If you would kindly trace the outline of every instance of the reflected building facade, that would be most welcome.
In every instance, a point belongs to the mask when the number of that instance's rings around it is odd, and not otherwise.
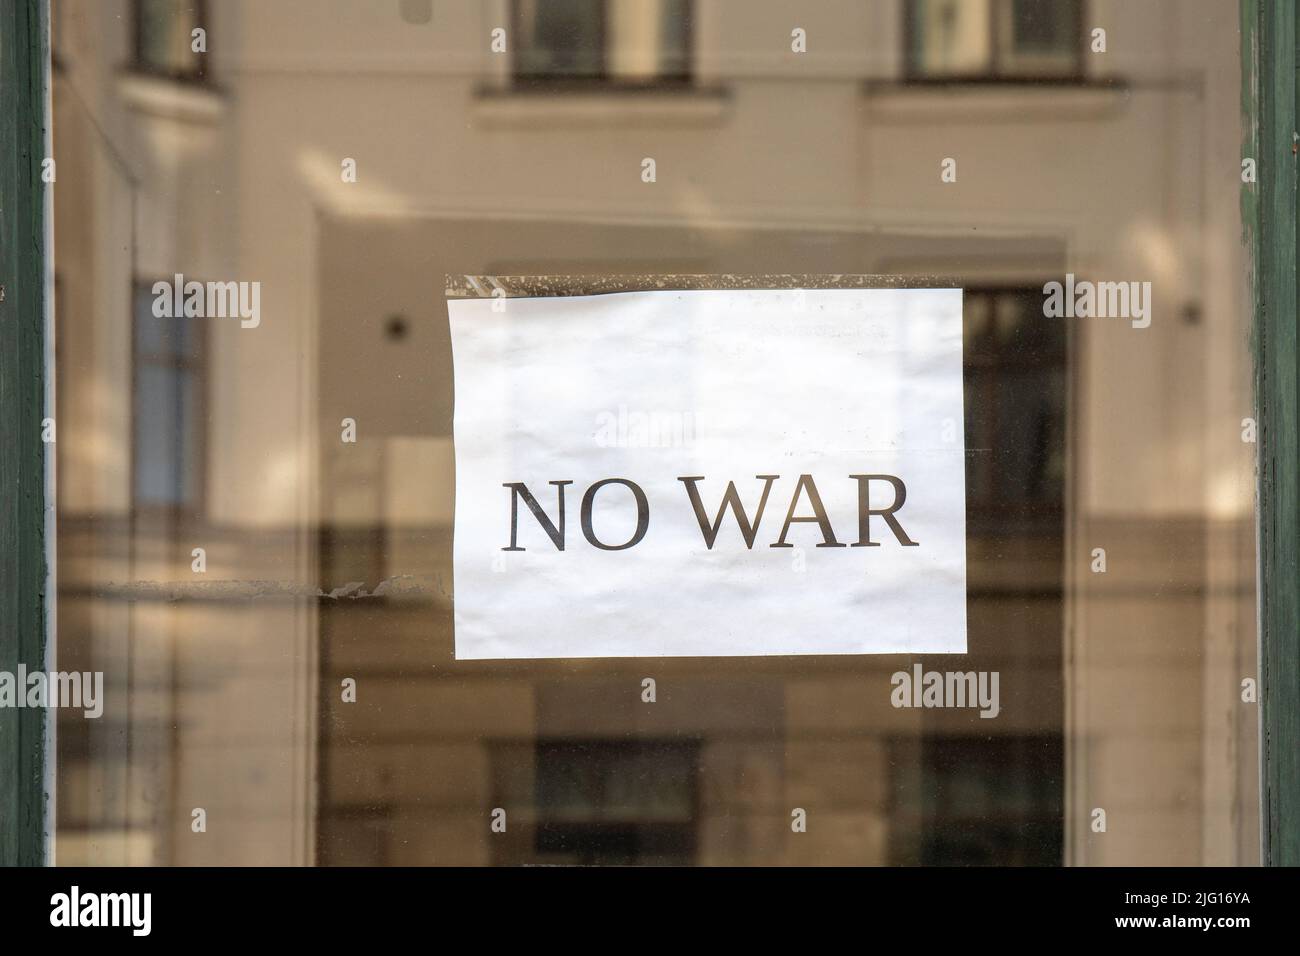
[[[1216,2],[945,0],[800,5],[732,0],[201,3],[194,0],[53,1],[60,668],[105,671],[109,701],[99,722],[59,717],[56,859],[68,864],[902,863],[1240,864],[1258,862],[1257,715],[1240,688],[1255,672],[1254,446],[1241,437],[1251,410],[1250,312],[1241,215],[1241,58],[1236,7]],[[444,275],[683,274],[938,274],[964,285],[969,655],[921,659],[927,668],[999,671],[1001,714],[892,708],[890,675],[916,662],[904,657],[456,662],[452,635],[453,393]],[[1045,318],[1042,286],[1068,274],[1096,281],[1150,281],[1153,321]],[[259,282],[261,321],[154,316],[154,282]],[[660,688],[653,706],[640,699],[645,676]]]

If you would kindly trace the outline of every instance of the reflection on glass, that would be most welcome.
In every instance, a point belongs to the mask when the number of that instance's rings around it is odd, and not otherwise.
[[[195,49],[194,29],[206,29],[205,0],[133,0],[136,35],[135,67],[145,72],[158,74],[176,79],[202,79],[206,74],[206,57]]]
[[[516,29],[515,78],[517,82],[570,80],[609,81],[644,84],[657,81],[686,79],[690,77],[689,45],[691,0],[643,0],[634,3],[623,0],[512,0]]]
[[[204,340],[206,329],[198,318],[155,316],[152,283],[141,283],[136,289],[135,336],[135,399],[133,409],[135,427],[134,494],[137,507],[162,507],[193,512],[197,507],[203,471],[202,453],[204,389]]]
[[[103,720],[59,718],[57,859],[66,864],[902,863],[1239,864],[1257,861],[1256,714],[1237,694],[1255,667],[1254,447],[1239,440],[1252,382],[1239,199],[1241,49],[1235,5],[1188,0],[1176,44],[1157,5],[1112,4],[1107,27],[1142,57],[1083,55],[1086,3],[987,1],[808,5],[808,53],[792,53],[785,3],[512,2],[506,55],[490,50],[496,19],[477,1],[375,4],[279,2],[88,4],[53,0],[60,64],[53,76],[58,353],[58,664],[106,673]],[[936,440],[965,433],[968,655],[469,662],[453,658],[454,394],[444,275],[869,274],[954,278],[964,287],[964,421],[935,423]],[[1044,316],[1043,285],[1072,273],[1092,280],[1151,281],[1152,323]],[[176,275],[261,284],[261,321],[154,317],[150,283]],[[890,678],[914,667],[1000,674],[1001,712],[894,707]],[[152,81],[120,74],[133,55],[128,14],[138,7]],[[222,42],[204,56],[182,42],[198,24]],[[220,90],[177,82],[208,68],[219,62]],[[1095,834],[1091,812],[1106,808],[1116,836]],[[957,181],[940,180],[942,158],[957,158]],[[656,703],[641,700],[646,677],[659,681]],[[209,833],[192,830],[194,809],[206,809]],[[658,160],[657,182],[642,180],[644,158]]]
[[[965,78],[986,80],[1016,77],[1045,79],[1078,77],[1083,46],[1081,0],[913,0],[905,5],[910,36],[911,72],[915,79]]]

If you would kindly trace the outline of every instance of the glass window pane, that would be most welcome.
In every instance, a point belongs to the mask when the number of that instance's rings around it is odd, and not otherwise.
[[[999,69],[1007,74],[1049,77],[1074,75],[1079,72],[1079,60],[1083,49],[1081,0],[1003,0],[1000,11]]]
[[[1257,673],[1255,445],[1241,431],[1254,406],[1247,217],[1241,177],[1243,43],[1235,4],[1189,0],[1174,32],[1151,4],[1110,4],[1111,54],[1084,52],[1094,5],[1006,0],[826,1],[799,7],[807,51],[797,53],[788,3],[512,1],[493,14],[475,0],[386,3],[292,1],[140,4],[142,77],[120,72],[128,38],[113,6],[53,0],[61,67],[52,73],[58,408],[58,655],[102,666],[120,704],[99,723],[59,713],[57,858],[67,864],[900,864],[1239,865],[1259,862],[1258,712],[1239,692]],[[851,346],[875,312],[816,357],[788,348],[768,389],[781,411],[722,410],[757,431],[818,390],[828,398],[786,434],[842,423],[869,468],[894,451],[952,456],[951,502],[963,505],[964,652],[474,659],[460,655],[467,575],[491,576],[516,638],[556,628],[590,635],[639,578],[539,607],[508,597],[537,568],[502,543],[466,556],[462,465],[491,460],[506,473],[536,454],[572,480],[568,537],[580,548],[588,454],[612,477],[710,442],[711,388],[742,380],[745,356],[780,339],[757,307],[723,343],[665,324],[596,334],[593,312],[635,284],[669,295],[741,283],[762,305],[852,281],[889,290],[962,289],[945,384],[955,398],[917,437],[843,412],[850,387],[872,387],[889,410],[929,407],[933,369],[901,365],[924,327],[918,318],[880,336],[880,359]],[[817,524],[794,526],[801,548],[772,549],[804,462],[779,439],[731,478],[781,471],[751,557],[782,575],[770,589],[741,573],[721,576],[695,640],[725,637],[748,600],[774,601],[757,632],[798,629],[799,608],[837,600],[819,569],[890,560],[906,547],[815,549]],[[154,317],[154,279],[258,291],[259,316]],[[492,383],[467,400],[464,340],[453,338],[446,279],[498,323]],[[661,646],[683,637],[662,622],[693,599],[686,572],[720,557],[701,544],[697,557],[655,566],[649,621],[624,630]],[[523,309],[562,309],[554,344],[585,358],[561,375],[531,346]],[[567,433],[581,460],[566,459],[540,429],[555,399],[576,394],[594,405]],[[968,674],[999,696],[979,707],[895,691]],[[465,423],[483,409],[501,409],[511,450],[495,459]],[[791,306],[778,329],[836,328],[821,311]],[[223,822],[219,838],[189,839],[197,806]],[[219,87],[183,83],[212,57],[222,60]],[[901,517],[927,514],[929,494],[912,484]],[[1094,840],[1092,810],[1107,807],[1116,839]],[[222,45],[196,55],[186,40],[199,23]],[[638,375],[652,379],[640,404],[615,397]],[[857,529],[852,509],[834,516],[844,542]],[[924,608],[944,582],[925,579],[915,593]],[[857,633],[875,622],[855,612],[836,620]]]
[[[925,77],[937,77],[987,74],[992,68],[992,38],[990,34],[992,0],[919,0],[906,6],[912,38],[912,61],[914,74]]]
[[[516,74],[522,78],[545,78],[560,79],[601,77],[605,71],[605,14],[603,0],[515,0],[515,18],[519,47],[516,54]]]
[[[179,78],[201,77],[204,72],[205,57],[194,50],[193,32],[197,27],[206,29],[203,0],[134,0],[137,37],[137,66],[146,71]]]
[[[137,371],[135,460],[134,465],[136,501],[145,504],[177,505],[183,501],[182,464],[179,451],[181,410],[178,406],[179,386],[177,370],[163,365],[142,365]]]
[[[691,70],[689,58],[690,4],[687,0],[650,0],[638,4],[610,0],[605,13],[608,26],[608,69],[611,76],[628,82],[645,82],[668,78],[677,79],[689,77]]]
[[[150,283],[138,283],[135,288],[135,300],[133,304],[135,312],[134,335],[137,354],[154,356],[160,358],[168,358],[175,355],[175,341],[178,331],[178,324],[181,320],[171,317],[158,317],[153,314],[153,306],[156,298]],[[169,297],[171,293],[163,293]]]

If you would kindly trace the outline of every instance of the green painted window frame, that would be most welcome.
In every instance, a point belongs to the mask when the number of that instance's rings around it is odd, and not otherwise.
[[[1300,866],[1300,572],[1297,557],[1300,546],[1300,444],[1297,440],[1298,394],[1296,315],[1297,297],[1297,133],[1300,126],[1296,46],[1300,43],[1294,0],[1241,0],[1242,30],[1244,157],[1257,159],[1258,185],[1243,184],[1242,207],[1253,264],[1259,511],[1261,858],[1266,865]]]
[[[49,54],[48,0],[0,0],[0,137],[0,351],[0,670],[15,672],[20,664],[30,670],[45,668],[46,624],[45,446],[42,440],[42,420],[45,416],[45,338],[46,195],[41,170],[46,153],[46,89]],[[0,708],[0,865],[38,865],[45,864],[50,794],[46,793],[46,715],[43,708]]]
[[[1261,838],[1263,863],[1300,866],[1300,439],[1300,351],[1297,340],[1297,132],[1300,128],[1295,0],[1241,0],[1244,156],[1258,160],[1258,184],[1242,184],[1243,221],[1253,257],[1254,331],[1258,433],[1260,620]],[[0,151],[0,442],[0,670],[43,668],[46,650],[46,455],[41,436],[46,390],[45,294],[46,260],[45,190],[40,175],[45,154],[49,21],[48,0],[0,0]],[[45,863],[51,794],[46,792],[46,716],[41,709],[0,709],[0,865],[39,865]]]

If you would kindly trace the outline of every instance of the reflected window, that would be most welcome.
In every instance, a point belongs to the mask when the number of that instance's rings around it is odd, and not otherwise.
[[[192,513],[200,506],[203,465],[205,351],[203,319],[182,317],[157,317],[153,313],[152,283],[146,282],[136,285],[134,317],[133,484],[135,505],[148,509],[160,508]]]
[[[182,81],[202,81],[206,79],[206,53],[194,50],[193,30],[207,28],[206,3],[202,0],[134,0],[135,41],[135,68],[140,71]]]
[[[909,78],[925,80],[1059,80],[1080,78],[1082,70],[1083,33],[1082,0],[914,0],[906,5]]]
[[[906,769],[894,773],[892,853],[895,864],[933,866],[1059,866],[1064,856],[1064,757],[1059,736],[1028,735],[1011,737],[941,737],[924,740],[899,740],[894,743],[893,767]]]
[[[1058,521],[1063,508],[1065,469],[1066,389],[1066,324],[1043,317],[1041,292],[1036,288],[977,288],[964,290],[964,372],[967,455],[967,503],[973,529],[996,529],[1012,518],[1022,521],[1042,517]]]
[[[696,842],[696,781],[699,749],[694,741],[541,741],[537,743],[535,796],[537,819],[535,850],[540,861],[586,864],[650,864],[683,865],[693,862]]]
[[[687,82],[690,78],[690,0],[513,0],[514,80],[521,84],[582,81],[629,85]]]

